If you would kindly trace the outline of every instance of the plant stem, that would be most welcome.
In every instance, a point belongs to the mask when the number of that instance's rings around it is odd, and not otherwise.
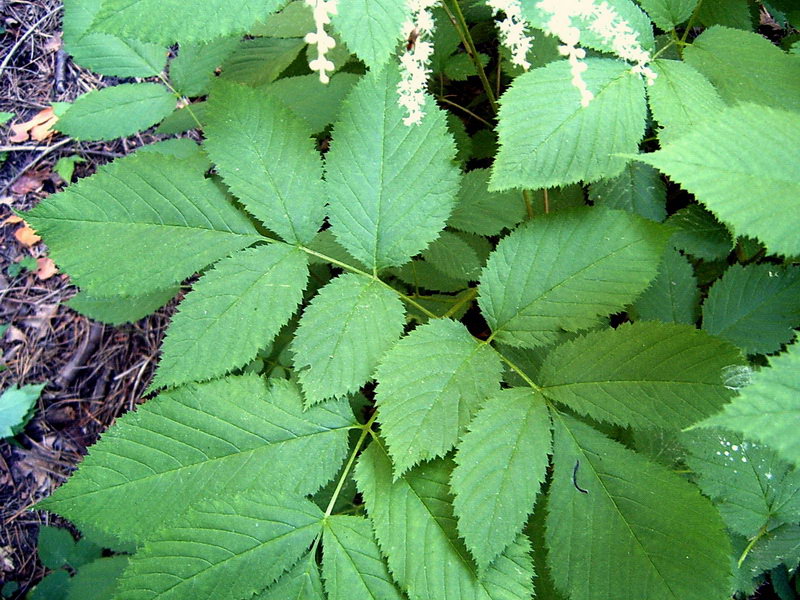
[[[437,99],[440,101],[461,110],[470,116],[489,127],[493,127],[493,125],[469,109],[449,100],[445,97],[440,95]]]
[[[681,59],[683,58],[683,48],[686,44],[686,41],[691,30],[700,8],[704,0],[698,0],[698,1],[688,21],[684,32],[682,36],[678,41],[678,52]]]
[[[470,302],[477,296],[478,288],[473,287],[449,309],[446,313],[442,315],[442,318],[449,318],[458,311],[461,306]]]
[[[307,253],[351,272],[359,274],[375,281],[397,294],[401,299],[421,312],[430,318],[439,318],[439,316],[430,311],[407,295],[380,279],[376,274],[371,274],[358,268],[303,246],[296,246],[301,250]]]
[[[164,74],[159,74],[158,77],[162,82],[179,100],[183,97],[171,84],[163,75]],[[190,115],[197,125],[197,127],[202,129],[202,125],[197,117],[191,109],[191,104],[187,104],[185,107]]]
[[[764,525],[747,545],[737,562],[737,565],[740,569],[742,565],[747,556],[757,542],[759,540],[763,537],[766,532],[766,525]]]
[[[493,111],[497,115],[499,108],[495,95],[478,56],[478,53],[470,34],[467,24],[460,7],[458,0],[453,0],[453,11],[450,10],[446,0],[442,0],[442,4],[461,39],[466,51],[475,66],[476,70]]]
[[[541,391],[542,388],[533,381],[528,375],[524,373],[524,371],[509,359],[497,350],[496,348],[492,347],[492,349],[496,352],[500,359],[504,362],[528,384],[532,388],[537,391]],[[492,339],[491,336],[487,342]]]
[[[522,192],[523,198],[527,214],[527,219],[532,219],[534,215],[534,212],[529,190],[523,188]]]

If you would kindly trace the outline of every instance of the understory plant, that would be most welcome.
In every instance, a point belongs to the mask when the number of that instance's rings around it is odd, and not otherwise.
[[[81,292],[69,302],[78,311],[111,324],[135,321],[180,295],[146,401],[104,433],[73,476],[40,506],[135,547],[112,593],[116,599],[518,600],[535,597],[581,600],[713,600],[748,596],[767,581],[782,598],[792,598],[800,552],[800,348],[793,340],[800,315],[800,57],[790,35],[771,41],[755,31],[759,16],[769,15],[783,32],[800,23],[790,1],[751,4],[743,0],[294,0],[65,0],[64,43],[78,64],[126,81],[79,98],[61,114],[56,128],[78,140],[114,139],[157,125],[156,133],[200,132],[152,144],[102,167],[24,215]]]

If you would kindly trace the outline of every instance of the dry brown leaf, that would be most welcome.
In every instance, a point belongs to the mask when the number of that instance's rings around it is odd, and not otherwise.
[[[14,553],[14,548],[11,546],[0,546],[0,571],[5,572],[13,572],[15,569],[15,565],[11,557]]]
[[[43,281],[48,279],[59,272],[53,260],[48,257],[37,258],[37,263],[38,267],[36,271],[36,275],[38,279]]]
[[[27,247],[31,247],[39,242],[41,239],[30,226],[29,227],[27,224],[15,231],[14,235],[18,242]]]
[[[47,169],[43,169],[38,171],[31,171],[21,176],[11,187],[11,192],[18,195],[24,195],[28,193],[37,191],[41,189],[45,180],[51,177],[52,173]]]
[[[27,342],[27,336],[18,328],[13,325],[8,327],[5,334],[7,343],[22,342]]]
[[[51,129],[59,119],[55,114],[52,107],[47,107],[38,113],[28,121],[11,125],[10,127],[12,134],[9,138],[9,142],[16,143],[24,142],[30,139],[37,141],[41,141],[51,136],[55,132]]]
[[[52,36],[44,46],[44,50],[47,52],[54,52],[58,50],[62,47],[62,43],[61,34],[57,32]]]

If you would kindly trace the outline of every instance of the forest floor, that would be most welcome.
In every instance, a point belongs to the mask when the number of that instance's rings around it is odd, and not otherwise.
[[[13,212],[29,209],[47,195],[63,189],[68,183],[53,169],[60,158],[78,156],[73,179],[93,172],[98,165],[127,153],[151,139],[139,136],[115,142],[79,143],[59,134],[33,131],[34,139],[21,139],[10,126],[32,120],[53,102],[70,102],[82,93],[114,82],[74,65],[61,48],[61,1],[55,0],[0,1],[0,111],[15,113],[13,118],[0,129],[0,326],[8,325],[0,339],[0,391],[18,385],[46,383],[33,418],[16,438],[0,440],[0,585],[13,581],[19,583],[18,598],[46,573],[37,558],[36,543],[40,524],[69,525],[52,514],[29,508],[62,483],[101,433],[120,415],[138,403],[150,379],[171,306],[133,325],[112,327],[91,321],[62,304],[77,292],[67,276],[57,272],[44,246]],[[20,269],[21,260],[35,270]]]

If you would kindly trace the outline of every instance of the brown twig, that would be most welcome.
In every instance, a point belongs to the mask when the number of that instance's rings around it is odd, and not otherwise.
[[[70,385],[88,358],[96,350],[105,327],[100,323],[92,322],[88,336],[84,338],[80,346],[71,359],[61,370],[54,383],[61,388],[65,388]]]

